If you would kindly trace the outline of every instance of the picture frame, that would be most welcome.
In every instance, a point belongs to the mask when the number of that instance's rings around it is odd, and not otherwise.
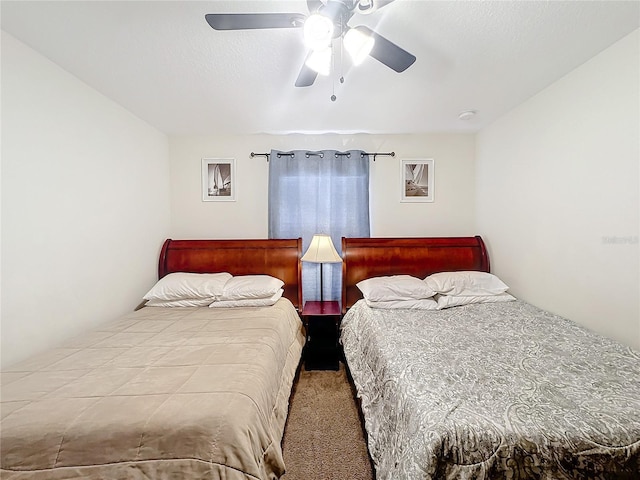
[[[401,202],[434,202],[434,159],[402,159],[400,165],[401,189]]]
[[[235,168],[235,159],[202,158],[202,201],[236,201],[236,192],[237,186]]]

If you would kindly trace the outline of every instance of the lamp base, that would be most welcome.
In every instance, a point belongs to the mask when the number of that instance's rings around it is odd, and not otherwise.
[[[323,299],[323,268],[324,264],[322,263],[320,263],[320,300],[322,303]]]

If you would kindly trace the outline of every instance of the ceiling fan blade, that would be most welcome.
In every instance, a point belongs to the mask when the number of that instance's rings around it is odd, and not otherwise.
[[[307,4],[309,12],[312,13],[316,12],[325,4],[320,0],[307,0]]]
[[[376,9],[378,9],[382,8],[387,5],[393,2],[395,0],[376,0],[374,1]]]
[[[375,38],[375,43],[369,55],[395,71],[399,73],[404,71],[412,65],[416,61],[416,57],[387,39],[365,26],[357,27]]]
[[[278,28],[296,28],[302,26],[306,17],[305,15],[297,13],[258,13],[254,14],[246,13],[241,13],[237,14],[206,14],[205,19],[212,28],[216,30],[232,30],[255,29]]]
[[[308,59],[312,52],[310,52],[305,60],[297,78],[295,84],[296,87],[304,87],[311,86],[315,81],[319,73],[306,65],[306,60]]]

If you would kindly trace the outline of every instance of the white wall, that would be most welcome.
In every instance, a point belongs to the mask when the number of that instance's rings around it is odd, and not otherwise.
[[[282,150],[301,149],[335,149],[339,150],[360,149],[371,152],[396,152],[396,157],[378,157],[376,161],[370,160],[372,236],[445,236],[474,234],[474,170],[475,136],[458,134],[406,135],[347,135],[328,134],[324,135],[264,135],[195,137],[183,136],[170,138],[172,238],[266,238],[268,234],[268,163],[264,157],[249,158],[251,152],[264,153],[274,149]],[[236,158],[237,202],[203,202],[201,192],[201,158]],[[433,158],[435,162],[435,203],[400,203],[401,187],[400,160],[404,158]]]
[[[489,245],[493,270],[509,284],[514,294],[532,303],[573,320],[629,345],[640,348],[639,213],[640,115],[640,38],[637,30],[575,70],[479,133],[477,140],[477,227]]]
[[[169,230],[169,170],[167,137],[90,88],[11,36],[2,32],[2,275],[1,294],[2,362],[5,366],[58,343],[93,325],[132,310],[156,278],[157,260],[161,245]]]
[[[250,151],[330,148],[396,152],[396,158],[382,157],[371,163],[372,236],[430,236],[482,234],[490,249],[493,269],[511,285],[514,294],[631,345],[640,346],[638,223],[639,219],[639,40],[637,31],[494,123],[476,136],[455,134],[403,135],[272,135],[173,137],[169,139],[10,36],[2,33],[2,162],[1,297],[2,361],[4,366],[57,343],[80,331],[132,309],[155,279],[157,257],[163,238],[266,238],[268,164],[264,158],[249,158]],[[205,157],[237,159],[237,202],[201,202],[201,159]],[[435,158],[435,203],[400,203],[400,159],[405,158]]]

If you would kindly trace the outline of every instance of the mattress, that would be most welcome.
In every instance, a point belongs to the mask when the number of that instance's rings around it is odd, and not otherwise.
[[[137,478],[224,479],[276,479],[284,473],[281,445],[292,382],[299,362],[304,338],[300,319],[290,300],[280,299],[274,306],[254,308],[144,308],[105,325],[55,349],[14,366],[2,374],[1,475],[2,479],[73,479]]]
[[[341,335],[345,356],[361,402],[370,451],[379,480],[444,479],[639,479],[640,465],[640,352],[588,331],[572,322],[521,301],[470,305],[434,311],[372,309],[361,300],[348,311],[342,322]]]

